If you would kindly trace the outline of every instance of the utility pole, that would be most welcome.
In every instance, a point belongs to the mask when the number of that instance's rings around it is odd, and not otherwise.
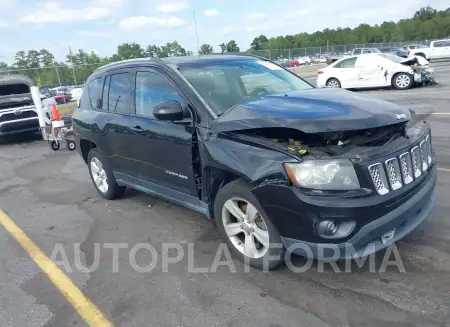
[[[197,47],[198,53],[199,58],[200,56],[200,49],[198,33],[197,26],[196,15],[195,10],[193,10],[194,24],[196,36]]]

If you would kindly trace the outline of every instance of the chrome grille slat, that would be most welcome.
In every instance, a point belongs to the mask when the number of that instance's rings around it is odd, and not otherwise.
[[[422,171],[425,172],[428,168],[428,153],[426,140],[424,140],[420,142],[419,146],[420,150],[420,154],[422,165]]]
[[[405,152],[399,156],[401,170],[404,184],[408,184],[412,182],[413,180],[413,173],[411,160],[411,156],[409,152]]]
[[[383,195],[389,192],[388,183],[384,169],[381,163],[377,163],[372,165],[368,167],[373,182],[375,187],[377,191],[380,195]]]
[[[395,190],[399,189],[404,185],[410,184],[428,170],[433,161],[433,157],[430,134],[428,134],[419,144],[411,148],[409,152],[405,152],[396,157],[392,157],[385,160],[384,165],[381,163],[374,163],[368,167],[369,173],[375,188],[378,194],[383,195]]]
[[[413,167],[414,177],[416,178],[420,177],[422,173],[421,166],[421,164],[420,151],[418,146],[416,146],[411,149],[412,169]]]
[[[397,158],[395,157],[389,159],[385,161],[386,169],[389,182],[390,185],[393,191],[394,190],[398,189],[403,186],[402,185],[400,169]]]
[[[428,164],[431,165],[432,161],[432,150],[430,134],[429,133],[426,137],[426,141],[428,150]]]

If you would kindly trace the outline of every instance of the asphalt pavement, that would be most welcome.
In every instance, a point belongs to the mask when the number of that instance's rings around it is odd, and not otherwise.
[[[450,208],[450,68],[448,64],[436,65],[438,85],[416,88],[406,91],[382,90],[362,91],[367,94],[410,107],[430,121],[433,129],[433,145],[437,154],[438,178],[438,200],[433,212],[421,226],[397,245],[404,271],[394,264],[381,273],[380,265],[386,252],[377,254],[375,271],[368,266],[354,267],[348,272],[339,264],[340,272],[326,264],[323,272],[316,262],[306,272],[296,273],[285,267],[268,273],[252,269],[248,273],[240,262],[233,262],[237,272],[231,272],[228,266],[220,266],[216,272],[192,272],[185,257],[179,263],[171,263],[166,273],[161,258],[164,242],[178,243],[186,252],[193,243],[193,266],[198,269],[212,266],[221,241],[210,221],[200,214],[137,191],[128,190],[124,199],[108,202],[99,197],[90,180],[87,168],[78,155],[65,149],[53,152],[47,144],[35,137],[0,143],[0,207],[36,244],[48,257],[60,250],[54,258],[75,284],[115,326],[223,326],[227,327],[350,326],[450,326],[450,219],[447,212]],[[38,326],[42,327],[83,326],[87,325],[67,298],[49,279],[11,235],[0,225],[0,327]],[[149,244],[157,251],[158,262],[150,272],[138,272],[130,262],[130,249],[137,244]],[[134,263],[142,267],[153,261],[149,251],[138,251]],[[81,264],[99,266],[90,273],[77,268],[76,249],[80,249]],[[113,251],[104,247],[106,243],[127,246],[119,251],[116,270]],[[293,262],[300,267],[305,259],[297,258]]]

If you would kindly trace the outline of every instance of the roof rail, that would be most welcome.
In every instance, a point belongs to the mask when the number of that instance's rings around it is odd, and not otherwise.
[[[142,58],[138,58],[128,59],[110,63],[97,68],[93,71],[96,72],[103,69],[111,67],[118,66],[122,64],[131,63],[141,61],[157,62],[162,62],[162,60],[158,58],[146,57]]]

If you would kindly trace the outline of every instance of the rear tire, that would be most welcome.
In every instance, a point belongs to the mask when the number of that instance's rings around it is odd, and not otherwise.
[[[225,241],[233,254],[240,260],[248,263],[253,267],[258,269],[269,270],[274,268],[284,262],[284,256],[285,250],[280,236],[261,206],[258,201],[251,192],[251,186],[243,180],[239,179],[229,183],[219,190],[216,196],[214,204],[214,211],[215,221],[219,233]]]
[[[125,186],[119,186],[117,183],[112,170],[106,156],[97,148],[93,148],[89,153],[87,159],[88,167],[91,178],[95,187],[100,195],[104,198],[110,200],[122,197],[125,191]]]
[[[395,89],[402,90],[410,89],[413,85],[413,77],[411,74],[405,73],[399,73],[395,75],[394,76],[392,80],[392,85]]]
[[[341,84],[339,80],[335,78],[331,78],[326,82],[326,86],[328,87],[335,88],[341,88]]]

